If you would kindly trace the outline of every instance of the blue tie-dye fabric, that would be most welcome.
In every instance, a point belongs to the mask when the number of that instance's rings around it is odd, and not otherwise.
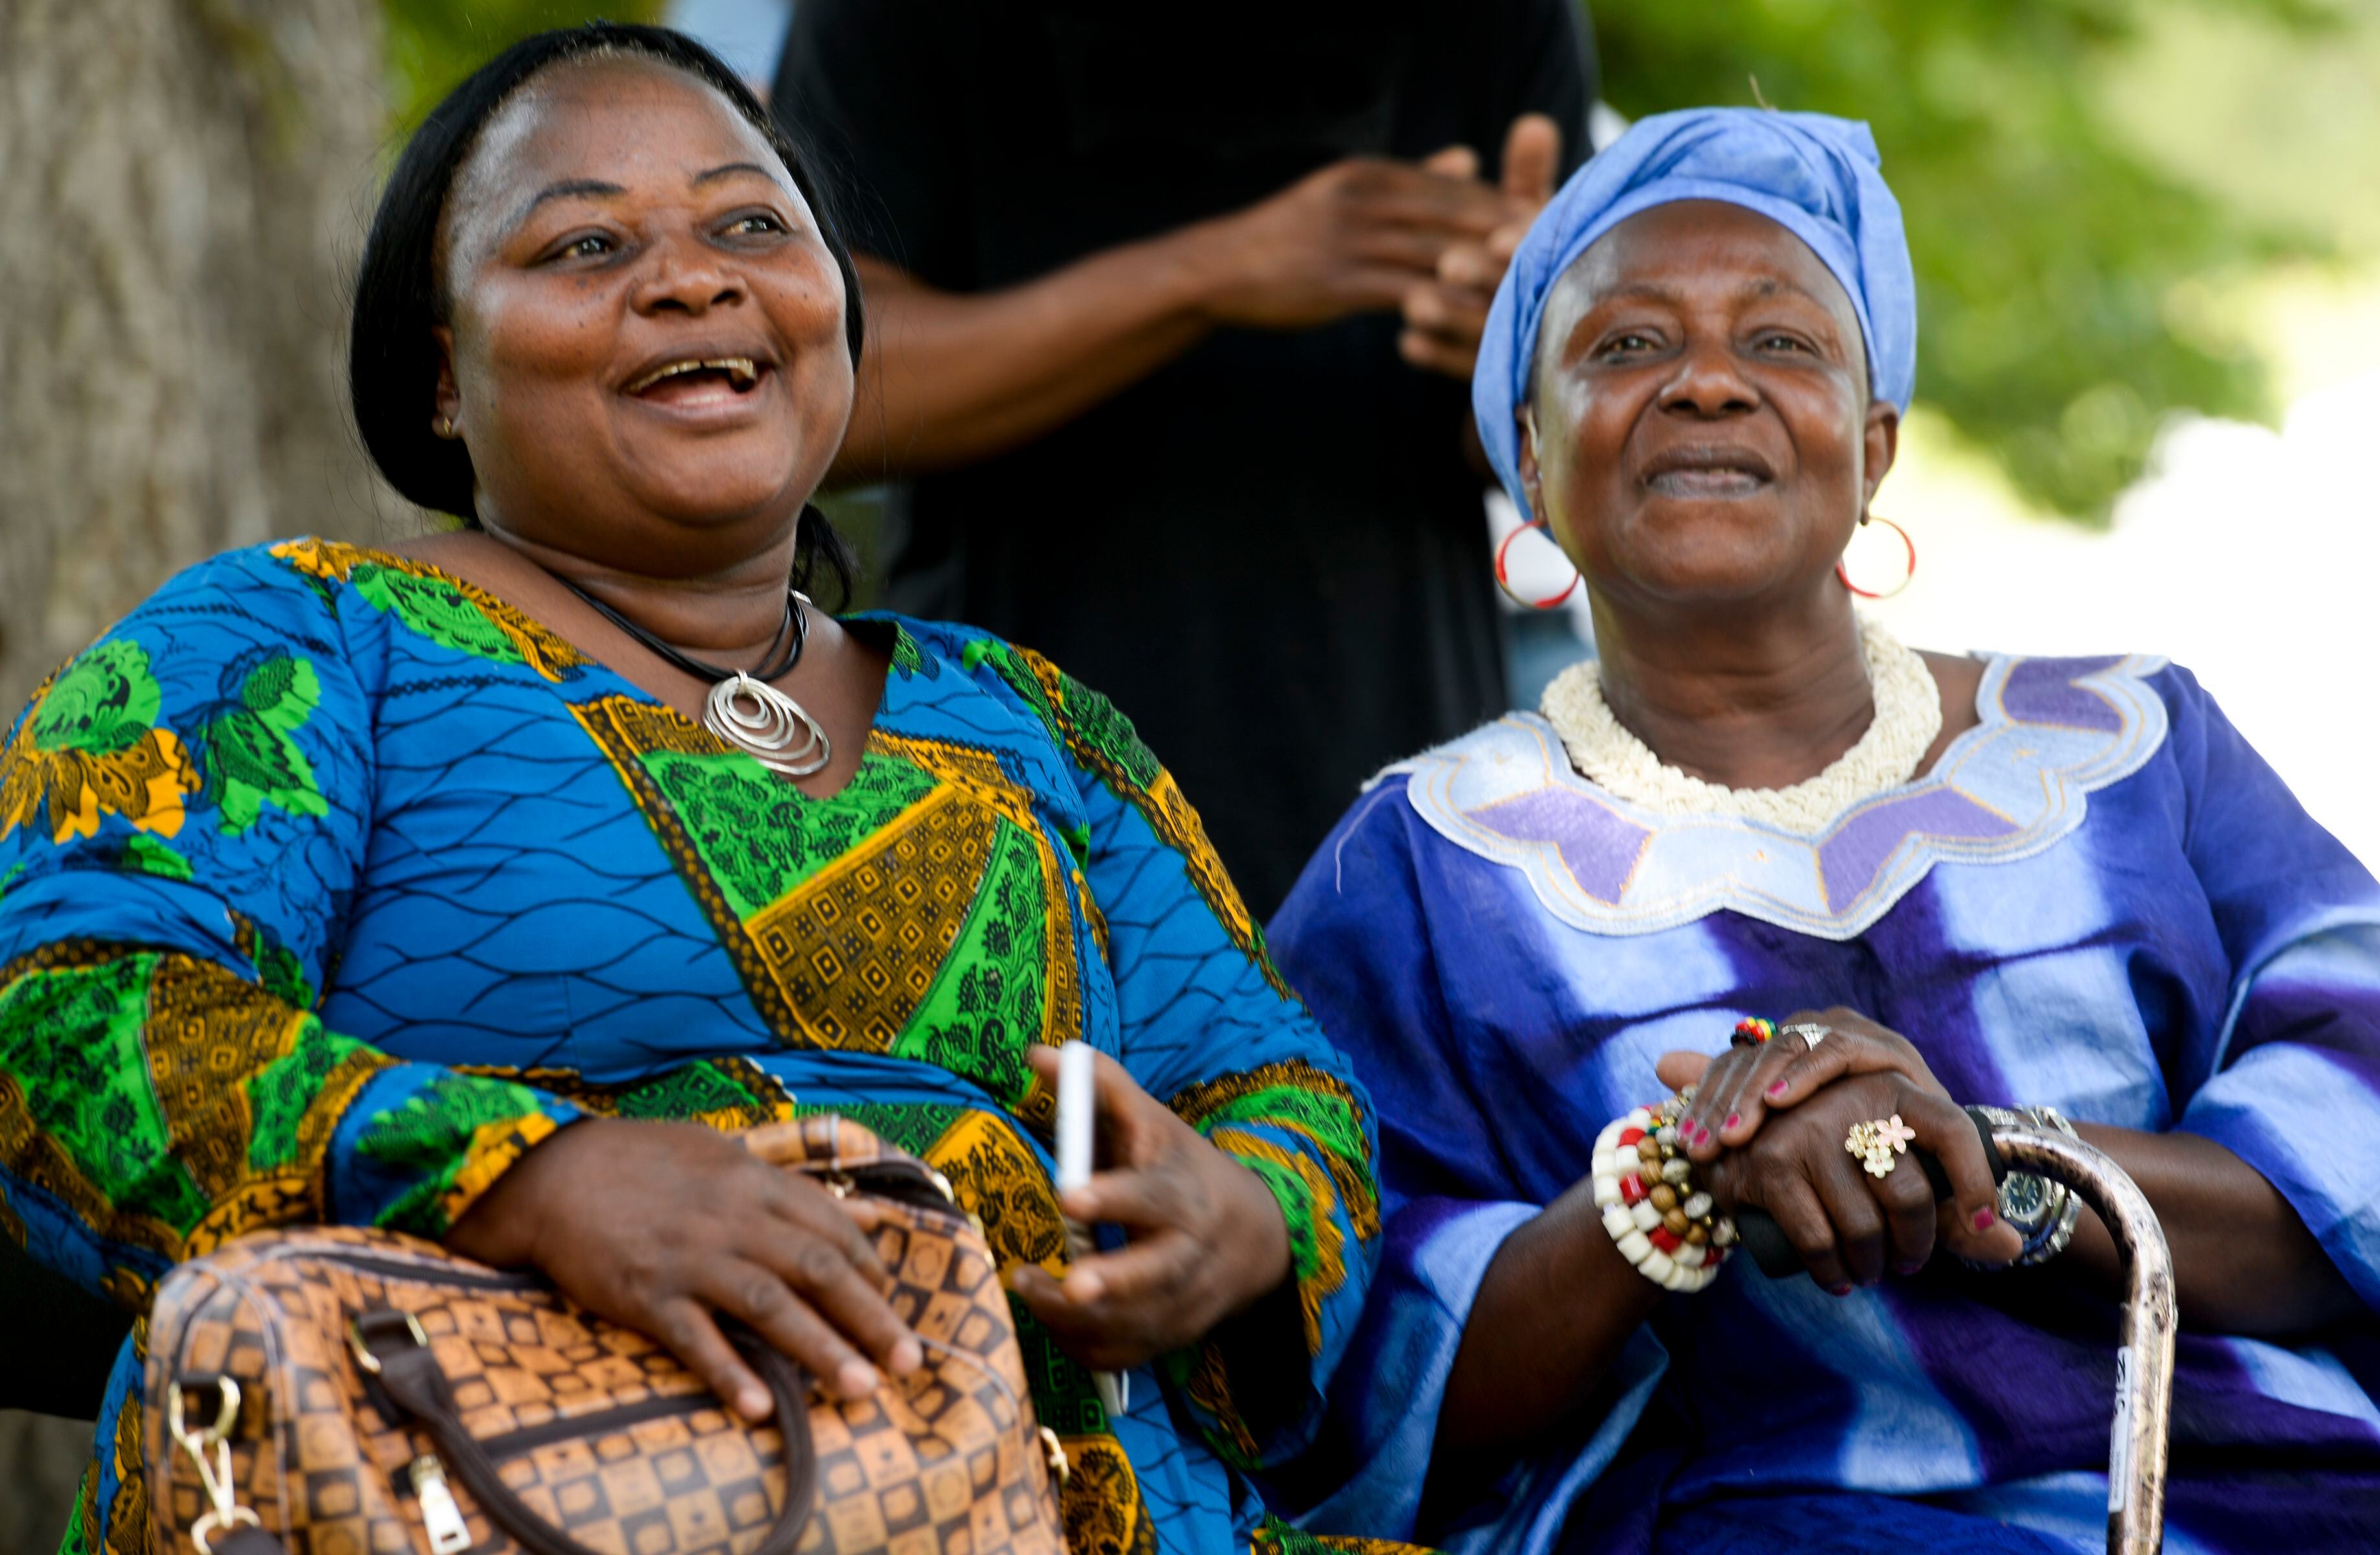
[[[1738,1016],[1847,1004],[1907,1035],[1961,1102],[2055,1105],[2083,1121],[2207,1136],[2280,1186],[2359,1294],[2380,1306],[2380,886],[2301,808],[2187,674],[2152,661],[1995,661],[1986,721],[1943,759],[1953,788],[2011,784],[2034,761],[2056,823],[1964,852],[1923,835],[1942,804],[1930,777],[1869,807],[1908,815],[1905,845],[1870,848],[1861,864],[1891,890],[1829,920],[1832,884],[1784,894],[1745,882],[1780,856],[1808,856],[1824,875],[1828,841],[1742,832],[1735,844],[1698,832],[1715,897],[1678,922],[1673,822],[1622,806],[1567,771],[1525,777],[1543,722],[1514,718],[1390,773],[1343,818],[1270,928],[1279,962],[1351,1057],[1379,1106],[1387,1239],[1365,1325],[1334,1385],[1331,1427],[1295,1487],[1313,1525],[1504,1552],[2103,1549],[2114,1361],[2114,1311],[2048,1274],[1972,1275],[1949,1261],[1837,1301],[1803,1278],[1770,1282],[1742,1259],[1706,1294],[1672,1300],[1635,1340],[1598,1401],[1475,1506],[1419,1517],[1435,1421],[1467,1310],[1501,1239],[1585,1172],[1595,1135],[1612,1115],[1659,1094],[1653,1060],[1674,1047],[1718,1051]],[[2168,1549],[2358,1551],[2380,1548],[2380,1347],[2368,1326],[2286,1344],[2186,1331],[2180,1343]],[[2048,734],[2095,728],[2122,760],[2089,765],[2022,736],[2027,723]],[[1593,838],[1626,823],[1650,836],[1599,875]]]

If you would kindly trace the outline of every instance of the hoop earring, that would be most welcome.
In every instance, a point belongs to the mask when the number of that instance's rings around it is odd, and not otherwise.
[[[1890,599],[1906,589],[1913,577],[1917,562],[1917,553],[1912,538],[1906,529],[1892,520],[1878,515],[1864,515],[1860,521],[1863,527],[1871,521],[1883,524],[1899,536],[1906,552],[1906,567],[1900,578],[1884,590],[1870,590],[1852,582],[1843,561],[1839,560],[1835,571],[1840,581],[1847,590],[1863,599],[1875,600]]]
[[[1534,518],[1509,531],[1498,547],[1494,558],[1493,574],[1498,586],[1508,598],[1525,608],[1546,610],[1560,606],[1583,582],[1583,577],[1573,566],[1573,577],[1571,583],[1559,593],[1542,600],[1532,601],[1515,592],[1510,583],[1507,569],[1507,553],[1514,540],[1528,529],[1542,529],[1551,538],[1549,526],[1544,518]]]

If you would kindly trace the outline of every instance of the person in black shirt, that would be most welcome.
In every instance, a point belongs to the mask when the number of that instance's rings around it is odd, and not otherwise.
[[[1572,0],[1284,0],[1269,6],[1120,6],[1111,0],[799,0],[771,100],[775,113],[839,170],[872,322],[857,408],[832,479],[845,484],[894,480],[889,606],[967,620],[1048,653],[1111,697],[1169,762],[1256,913],[1269,913],[1362,782],[1387,761],[1460,734],[1505,706],[1467,383],[1481,322],[1512,243],[1584,150],[1595,67]]]

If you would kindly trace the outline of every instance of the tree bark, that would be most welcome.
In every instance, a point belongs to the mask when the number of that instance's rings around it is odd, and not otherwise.
[[[346,292],[388,131],[375,0],[0,0],[0,709],[8,722],[40,679],[176,570],[221,549],[290,532],[365,538],[408,510],[373,479],[348,421],[343,364]]]
[[[389,130],[376,0],[0,0],[0,731],[43,677],[176,570],[223,548],[293,532],[365,539],[412,512],[375,480],[350,428],[343,372],[346,292]],[[0,1412],[0,1549],[55,1549],[88,1454],[89,1425]]]

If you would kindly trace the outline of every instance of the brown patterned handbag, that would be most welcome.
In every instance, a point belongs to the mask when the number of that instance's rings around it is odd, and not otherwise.
[[[983,1237],[933,1171],[848,1121],[820,1117],[774,1126],[800,1170],[841,1195],[870,1195],[888,1209],[874,1245],[896,1282],[890,1302],[925,1343],[926,1366],[856,1402],[814,1398],[798,1366],[747,1333],[736,1342],[778,1401],[770,1423],[754,1427],[731,1413],[668,1352],[643,1335],[576,1308],[535,1276],[499,1272],[398,1234],[325,1227],[244,1237],[172,1271],[160,1287],[150,1323],[144,1416],[157,1555],[1063,1555],[1055,1488],[1065,1461],[1035,1418],[1010,1309]]]

